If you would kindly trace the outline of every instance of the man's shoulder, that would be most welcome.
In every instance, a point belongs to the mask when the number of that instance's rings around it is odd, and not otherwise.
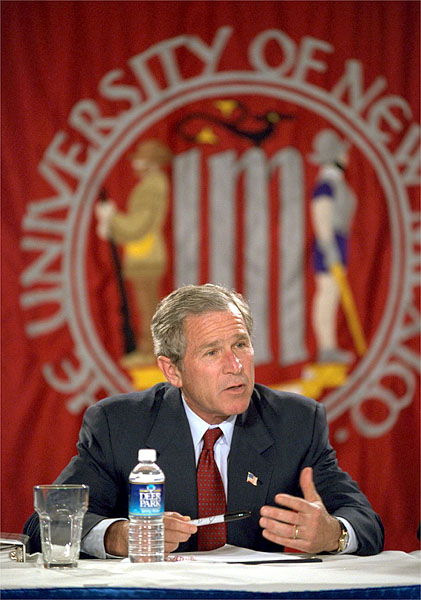
[[[253,419],[253,411],[256,411],[265,425],[275,438],[279,435],[279,431],[284,432],[284,435],[289,435],[297,430],[297,426],[300,426],[301,435],[303,440],[311,438],[315,426],[326,422],[326,413],[323,405],[312,399],[298,394],[287,391],[273,389],[260,384],[256,384],[254,390],[251,410],[249,418]]]
[[[100,400],[94,405],[88,409],[103,410],[107,413],[112,413],[116,411],[121,414],[129,412],[133,410],[138,411],[148,411],[152,409],[154,405],[159,404],[167,393],[174,392],[176,389],[167,382],[162,382],[144,390],[130,392],[114,395]]]

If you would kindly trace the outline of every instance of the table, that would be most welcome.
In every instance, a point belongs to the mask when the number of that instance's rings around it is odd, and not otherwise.
[[[421,555],[420,551],[408,554],[398,551],[387,551],[372,557],[359,557],[352,555],[323,555],[323,562],[298,564],[283,563],[253,565],[183,561],[147,564],[132,564],[118,560],[80,560],[78,569],[58,570],[48,570],[40,567],[35,560],[25,563],[8,562],[0,564],[2,598],[169,598],[219,599],[239,598],[421,598]]]

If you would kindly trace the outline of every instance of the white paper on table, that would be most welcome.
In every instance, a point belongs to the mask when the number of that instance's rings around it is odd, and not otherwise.
[[[321,562],[321,559],[308,554],[288,553],[277,553],[257,551],[241,547],[238,547],[226,544],[222,547],[209,551],[201,551],[181,553],[173,553],[168,558],[169,561],[181,561],[188,560],[200,562],[246,563],[269,562],[275,562],[295,563],[300,564],[300,562]]]

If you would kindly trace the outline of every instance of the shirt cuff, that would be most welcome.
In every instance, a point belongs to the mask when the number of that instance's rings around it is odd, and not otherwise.
[[[123,558],[120,556],[116,556],[105,553],[104,539],[105,533],[109,526],[116,521],[126,520],[128,519],[116,518],[104,519],[94,526],[82,540],[81,547],[82,552],[94,557],[102,559],[111,558]]]
[[[338,554],[350,554],[354,552],[358,549],[358,541],[354,530],[351,524],[347,520],[342,517],[336,516],[335,518],[341,522],[346,528],[349,535],[349,542],[347,548],[343,551]]]

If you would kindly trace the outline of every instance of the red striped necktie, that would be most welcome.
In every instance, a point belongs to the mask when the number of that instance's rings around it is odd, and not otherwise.
[[[198,511],[198,517],[201,518],[226,513],[226,499],[222,479],[214,458],[214,453],[213,449],[216,441],[222,434],[220,427],[207,430],[203,437],[204,443],[198,464],[197,471]],[[208,525],[198,527],[198,550],[209,550],[223,546],[226,542],[226,523],[223,523]]]

